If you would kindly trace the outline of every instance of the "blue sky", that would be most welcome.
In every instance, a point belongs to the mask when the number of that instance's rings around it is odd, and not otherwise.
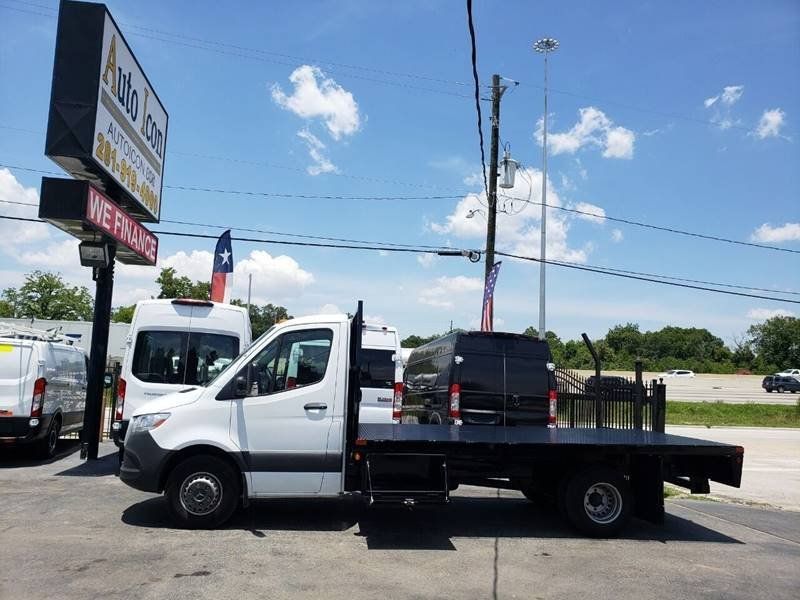
[[[464,216],[481,204],[480,164],[465,8],[463,2],[368,2],[242,3],[141,1],[107,3],[170,114],[165,185],[317,195],[360,196],[459,196],[453,199],[397,200],[288,199],[164,189],[161,218],[373,241],[482,248],[486,237],[484,215]],[[551,60],[549,203],[713,235],[800,250],[800,8],[795,1],[765,2],[571,3],[475,2],[479,74],[484,85],[495,72],[521,83],[502,98],[501,137],[524,167],[532,185],[519,176],[514,195],[540,201],[541,168],[542,58],[530,49],[537,37],[556,36],[562,44]],[[335,309],[352,310],[358,297],[365,299],[367,315],[398,326],[403,335],[479,325],[483,265],[456,258],[423,259],[413,254],[366,252],[234,242],[235,292],[244,296],[250,272],[256,301],[284,304],[295,315]],[[695,239],[551,210],[548,217],[548,258],[740,285],[799,291],[798,255]],[[692,291],[552,267],[548,269],[548,326],[565,338],[603,334],[611,325],[632,321],[650,330],[669,324],[706,327],[729,341],[765,315],[799,313],[798,305]],[[3,0],[0,13],[0,163],[58,172],[43,152],[56,25],[54,0]],[[4,285],[16,285],[33,268],[59,270],[70,281],[92,287],[90,271],[79,267],[74,242],[51,227],[0,223],[0,274]],[[538,321],[538,264],[505,260],[496,289],[496,328],[516,332]],[[195,279],[210,278],[212,241],[161,236],[161,262]],[[539,206],[529,206],[521,214],[499,216],[498,248],[538,257]],[[154,293],[156,269],[121,267],[116,281],[115,304],[129,303]],[[0,168],[0,199],[36,203],[41,174]],[[217,233],[221,230],[162,223],[152,229]],[[1,214],[35,215],[35,209],[0,203]],[[488,152],[488,102],[482,103]]]

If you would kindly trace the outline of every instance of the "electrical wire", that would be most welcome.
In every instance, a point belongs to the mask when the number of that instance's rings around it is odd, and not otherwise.
[[[635,271],[585,265],[563,261],[546,260],[499,251],[495,251],[496,255],[523,260],[548,264],[590,272],[641,281],[697,290],[787,303],[800,304],[800,300],[796,300],[720,289],[665,280],[670,279],[684,281],[698,281],[645,273],[634,275]],[[308,242],[242,237],[230,238],[235,241],[305,247],[314,247],[356,250],[364,250],[426,254],[436,254],[445,248],[436,249],[421,246],[413,247],[386,247],[352,240],[359,243],[340,244],[317,242]],[[153,230],[153,234],[202,239],[217,239],[218,235],[184,232]],[[796,294],[796,292],[787,292],[712,282],[700,282],[708,285],[774,292]],[[47,223],[44,220],[6,215],[0,215],[0,219],[26,222]]]
[[[512,258],[557,266],[623,278],[648,282],[675,287],[705,291],[729,295],[796,304],[800,304],[800,300],[795,300],[747,293],[728,290],[724,290],[678,282],[662,280],[620,272],[614,271],[600,267],[542,259],[498,251],[494,251],[496,255]]]
[[[482,112],[480,102],[480,86],[477,65],[477,59],[476,36],[473,22],[472,9],[472,0],[466,0],[466,5],[471,46],[471,63],[474,82],[474,97],[477,115],[477,127],[478,131],[481,157],[482,173],[487,201],[489,201],[489,196],[485,157],[484,140],[482,128]]]
[[[800,254],[800,250],[738,240],[683,230],[675,228],[655,225],[627,218],[610,216],[557,205],[546,204],[547,208],[599,219],[691,237],[730,244],[776,251],[794,254]],[[443,200],[462,199],[466,194],[419,196],[336,196],[305,194],[289,194],[266,192],[221,189],[201,187],[165,185],[164,188],[191,191],[200,191],[214,193],[253,196],[306,199],[363,200],[376,200],[380,201],[399,200]],[[64,175],[57,172],[0,163],[0,167],[36,173],[52,175]],[[543,203],[527,199],[498,193],[499,197],[539,206]]]
[[[719,242],[784,252],[796,254],[800,254],[800,250],[797,250],[753,242],[749,242],[683,230],[670,227],[660,226],[620,217],[613,217],[608,215],[589,212],[567,207],[545,204],[546,207],[558,210],[604,220],[676,234]],[[501,194],[502,197],[523,202],[534,205],[542,206],[542,203],[517,197]]]

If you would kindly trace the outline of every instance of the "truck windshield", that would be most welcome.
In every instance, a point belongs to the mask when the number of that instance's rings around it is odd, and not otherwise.
[[[153,383],[196,385],[207,385],[239,354],[239,340],[235,336],[198,332],[156,331],[140,331],[137,337],[132,366],[132,374],[142,381]]]

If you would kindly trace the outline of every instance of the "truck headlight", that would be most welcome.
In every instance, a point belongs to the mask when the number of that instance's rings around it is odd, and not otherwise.
[[[152,413],[154,414],[149,414],[134,416],[132,419],[130,428],[132,433],[143,431],[148,431],[156,428],[162,425],[170,415],[170,413]]]

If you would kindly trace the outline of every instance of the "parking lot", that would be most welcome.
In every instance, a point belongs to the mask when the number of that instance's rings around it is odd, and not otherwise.
[[[63,442],[58,458],[44,465],[5,451],[0,457],[0,565],[0,598],[248,598],[380,598],[568,598],[575,597],[662,598],[666,597],[741,598],[794,598],[800,585],[800,518],[793,512],[697,500],[668,501],[668,515],[664,527],[634,521],[618,540],[590,540],[579,537],[553,513],[536,508],[517,493],[475,488],[460,488],[450,506],[413,509],[371,508],[354,499],[338,501],[283,500],[257,503],[238,515],[229,527],[220,531],[187,531],[174,529],[166,519],[161,498],[128,488],[117,480],[114,447],[103,443],[103,459],[93,463],[80,462],[75,442]]]

